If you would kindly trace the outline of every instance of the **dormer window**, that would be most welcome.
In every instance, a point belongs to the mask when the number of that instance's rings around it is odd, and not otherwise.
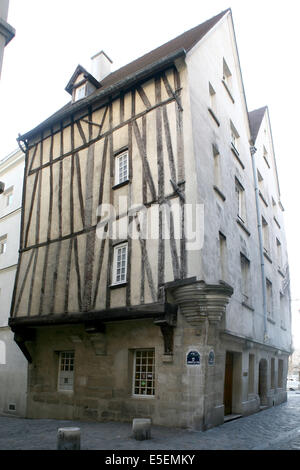
[[[83,84],[74,89],[74,101],[77,101],[85,97],[86,95],[86,83]]]

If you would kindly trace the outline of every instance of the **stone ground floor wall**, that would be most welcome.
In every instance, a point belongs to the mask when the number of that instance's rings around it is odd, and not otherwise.
[[[224,422],[224,415],[229,411],[225,399],[230,401],[230,414],[246,415],[257,412],[261,405],[272,406],[286,400],[285,384],[288,357],[279,356],[275,349],[268,349],[219,332],[215,327],[205,322],[197,328],[189,324],[180,314],[174,332],[174,344],[173,355],[164,355],[164,343],[161,329],[150,320],[136,320],[106,324],[106,333],[88,334],[82,325],[51,327],[42,327],[37,330],[36,341],[29,347],[34,361],[29,368],[28,417],[102,421],[130,421],[134,418],[151,418],[153,424],[199,429],[208,429]],[[155,389],[154,396],[134,395],[134,381],[136,377],[135,360],[136,351],[151,350],[155,356],[155,381],[151,384],[151,372],[143,378]],[[59,360],[61,352],[74,352],[74,370],[70,374],[73,381],[73,390],[59,392]],[[230,390],[224,393],[224,383],[229,382]],[[228,356],[232,363],[228,372]]]
[[[14,341],[14,336],[9,327],[1,327],[0,330],[0,415],[8,415],[22,417],[26,417],[27,385],[27,374],[28,364],[22,353]]]

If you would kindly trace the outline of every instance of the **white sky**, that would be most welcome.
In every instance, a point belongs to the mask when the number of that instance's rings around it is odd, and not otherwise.
[[[90,70],[90,56],[103,49],[113,61],[113,69],[118,68],[226,9],[231,7],[234,22],[248,107],[249,111],[268,104],[269,109],[278,168],[282,202],[285,209],[285,223],[288,242],[291,279],[292,299],[300,299],[299,225],[299,172],[300,168],[298,143],[300,99],[300,32],[299,24],[300,4],[299,0],[140,0],[83,0],[10,0],[8,21],[16,30],[16,36],[5,49],[0,88],[0,159],[16,148],[16,136],[30,130],[69,101],[69,96],[64,89],[78,63]],[[294,345],[300,348],[300,302],[292,301]]]

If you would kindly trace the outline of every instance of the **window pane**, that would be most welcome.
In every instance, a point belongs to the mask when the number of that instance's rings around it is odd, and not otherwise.
[[[135,352],[135,369],[134,392],[135,395],[141,395],[154,396],[155,392],[154,367],[155,358],[155,354],[154,350],[141,350]]]

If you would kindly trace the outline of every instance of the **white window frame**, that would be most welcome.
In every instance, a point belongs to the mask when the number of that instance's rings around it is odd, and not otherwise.
[[[216,93],[213,87],[209,81],[209,89],[210,103],[210,107],[213,112],[216,116],[217,113],[216,106]]]
[[[245,190],[237,178],[235,178],[235,190],[238,195],[238,211],[237,215],[241,221],[245,224],[246,222],[246,213],[245,194]]]
[[[127,182],[129,179],[129,155],[128,150],[125,151],[120,153],[115,156],[115,185],[116,185]],[[124,168],[124,162],[126,162],[125,171]]]
[[[83,84],[75,88],[74,93],[74,101],[78,101],[84,98],[85,98],[86,94],[86,83]]]
[[[228,88],[231,93],[232,83],[232,74],[224,58],[223,59],[223,80]]]
[[[240,146],[239,142],[240,136],[238,132],[232,122],[233,121],[230,121],[231,139],[231,144],[236,153],[240,154],[239,153],[239,146]]]
[[[273,318],[273,289],[272,282],[268,279],[266,277],[266,282],[267,300],[267,314],[269,318]]]
[[[59,354],[58,382],[58,392],[67,392],[72,393],[74,390],[74,373],[75,359],[75,355],[74,351],[60,351]]]
[[[124,242],[114,246],[113,257],[113,276],[112,274],[113,284],[111,285],[116,285],[123,284],[127,282],[127,277],[128,255],[128,242]],[[123,260],[122,258],[125,253],[125,257]]]
[[[250,271],[250,260],[242,253],[240,253],[241,273],[242,274],[241,279],[242,294],[244,298],[244,299],[247,303],[249,301],[250,293],[250,284],[251,280]]]
[[[5,191],[3,195],[5,198],[5,207],[8,207],[12,205],[13,195],[13,187],[10,187]]]
[[[0,255],[3,254],[5,254],[7,250],[7,235],[3,235],[5,236],[0,237]]]
[[[267,222],[263,216],[262,217],[262,225],[263,243],[263,247],[265,252],[268,253],[270,252],[270,241],[269,226]]]
[[[155,348],[150,348],[148,349],[138,349],[134,351],[133,377],[132,386],[132,396],[138,398],[155,398],[155,388],[156,384],[155,377]],[[143,367],[143,360],[141,364],[137,362],[137,354],[139,353],[144,354],[144,365]],[[153,360],[152,367],[148,360],[149,356],[146,354],[151,352],[151,356]],[[153,393],[146,394],[148,393],[136,393],[138,388],[140,392],[149,390]],[[145,382],[145,386],[143,386],[143,382]],[[143,371],[142,369],[146,369]]]

